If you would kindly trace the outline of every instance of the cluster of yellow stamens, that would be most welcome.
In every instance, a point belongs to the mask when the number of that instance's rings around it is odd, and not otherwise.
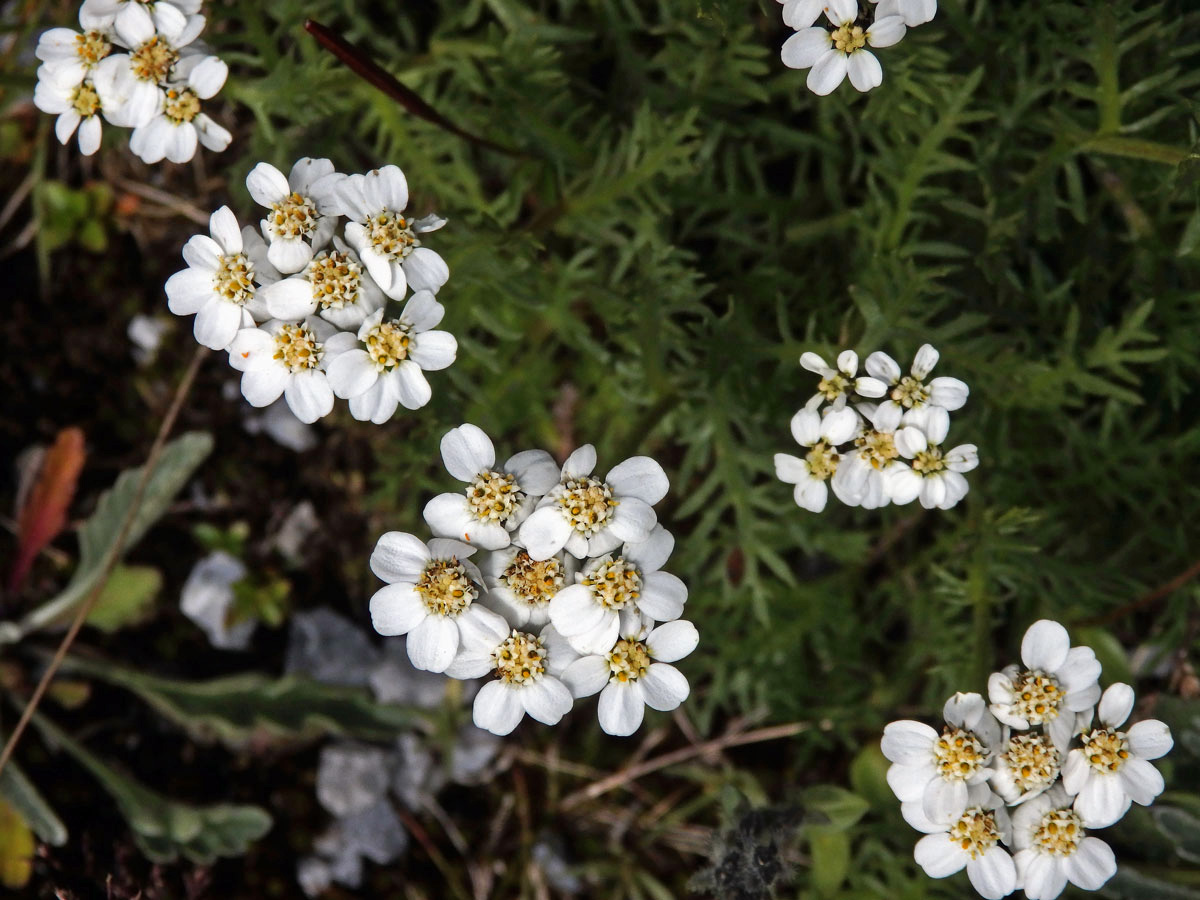
[[[506,683],[522,685],[535,680],[545,672],[546,653],[545,646],[539,638],[527,633],[518,632],[514,629],[512,633],[493,653],[493,659],[498,677]]]
[[[166,118],[176,124],[181,124],[192,121],[200,112],[201,108],[199,97],[192,91],[187,89],[180,90],[167,89],[163,113]]]
[[[847,392],[849,382],[847,378],[838,371],[828,376],[822,378],[818,385],[818,393],[822,394],[828,402],[832,402]]]
[[[855,439],[855,444],[858,449],[859,455],[875,469],[880,470],[884,468],[900,455],[894,443],[894,434],[871,429],[865,432],[859,437]]]
[[[1032,725],[1044,724],[1058,716],[1058,708],[1064,696],[1057,682],[1053,677],[1038,670],[1023,671],[1015,681],[1013,689],[1015,711],[1017,715],[1026,720]]]
[[[408,256],[419,243],[408,221],[400,213],[392,213],[386,207],[366,222],[370,242],[375,251],[390,259],[402,259]]]
[[[324,309],[339,309],[355,303],[359,299],[362,267],[347,254],[337,250],[319,252],[307,266],[307,275],[312,288],[313,299]],[[273,230],[280,234],[277,223],[282,215],[287,223],[286,214],[275,211],[269,221]]]
[[[811,476],[819,480],[825,480],[831,477],[836,471],[840,457],[836,449],[822,440],[813,445],[805,457]]]
[[[554,557],[541,561],[534,561],[525,550],[520,550],[502,574],[501,579],[513,593],[531,607],[542,607],[549,603],[550,599],[562,588],[565,581],[562,563]]]
[[[650,665],[650,656],[644,643],[633,639],[621,638],[607,657],[610,670],[610,681],[626,683],[645,676]]]
[[[1127,738],[1124,733],[1105,729],[1095,729],[1082,736],[1084,754],[1091,766],[1100,773],[1116,773],[1130,756]]]
[[[937,445],[929,444],[925,450],[918,453],[911,463],[912,469],[923,474],[932,474],[945,469],[946,467],[941,450]]]
[[[621,558],[614,559],[610,556],[605,556],[587,576],[583,578],[581,583],[589,587],[596,602],[607,609],[619,610],[636,601],[640,594],[642,580],[640,569]]]
[[[317,367],[324,355],[323,344],[318,341],[312,331],[304,325],[294,324],[284,324],[275,335],[276,351],[273,358],[282,361],[292,373],[303,372]]]
[[[131,67],[136,76],[140,79],[157,84],[165,82],[172,67],[178,59],[178,52],[157,35],[131,53]]]
[[[86,118],[93,116],[101,109],[100,99],[91,81],[84,81],[75,89],[71,103],[72,107],[81,117]]]
[[[1012,735],[1004,754],[1004,759],[1017,787],[1024,793],[1050,784],[1058,774],[1061,760],[1060,753],[1047,736],[1029,732]]]
[[[965,811],[949,830],[948,837],[973,859],[977,859],[998,842],[1000,836],[995,820],[994,814],[979,807],[971,807]]]
[[[408,325],[398,319],[380,323],[372,328],[365,339],[366,350],[377,370],[382,373],[395,367],[402,361],[408,358],[413,340]]]
[[[929,399],[929,392],[922,381],[912,376],[904,376],[892,390],[890,394],[892,400],[902,405],[907,409],[923,406]]]
[[[942,735],[934,744],[935,765],[943,779],[954,781],[966,781],[976,774],[983,766],[987,757],[987,750],[973,733],[960,728],[947,726]]]
[[[525,496],[513,475],[486,470],[479,473],[466,489],[466,495],[472,511],[477,518],[485,522],[495,522],[503,524],[515,513]]]
[[[478,595],[478,589],[468,576],[464,566],[454,557],[431,560],[426,566],[416,587],[427,610],[432,614],[455,617],[468,608]]]
[[[220,256],[213,280],[215,292],[227,301],[242,306],[252,298],[255,292],[253,264],[244,253]]]
[[[288,238],[299,238],[309,235],[316,227],[317,215],[315,206],[310,199],[294,191],[282,200],[272,205],[270,214],[267,218],[271,232],[277,237]]]
[[[90,31],[75,36],[76,45],[75,50],[78,57],[83,64],[90,67],[110,54],[112,49],[111,42],[101,33],[97,31]]]
[[[1071,808],[1050,810],[1044,815],[1039,826],[1034,835],[1034,843],[1042,852],[1055,856],[1064,857],[1072,855],[1085,835],[1081,819]]]
[[[831,33],[831,39],[835,48],[848,54],[865,46],[867,41],[866,34],[863,27],[846,23]]]
[[[589,537],[608,525],[608,521],[619,502],[613,499],[612,490],[606,483],[589,475],[580,478],[574,478],[564,483],[558,501],[572,527],[582,535]]]

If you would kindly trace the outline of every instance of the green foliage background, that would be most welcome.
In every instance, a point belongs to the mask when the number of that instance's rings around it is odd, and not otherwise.
[[[228,179],[227,198],[245,222],[253,215],[243,176],[260,159],[286,170],[298,156],[328,156],[345,172],[395,162],[407,173],[416,214],[437,211],[451,222],[427,242],[449,260],[445,324],[461,341],[458,363],[433,378],[434,402],[379,429],[337,415],[321,428],[363,443],[367,485],[358,551],[338,578],[359,617],[373,586],[364,564],[374,537],[387,528],[424,532],[419,513],[429,495],[452,488],[436,454],[439,435],[465,420],[483,427],[504,451],[595,442],[603,468],[637,452],[661,459],[673,482],[659,517],[679,540],[670,568],[688,583],[702,646],[681,665],[694,686],[685,710],[705,737],[738,715],[808,723],[799,737],[679,772],[692,787],[652,823],[637,818],[670,792],[609,798],[634,824],[620,835],[557,814],[598,897],[679,897],[705,858],[674,847],[671,830],[739,821],[734,795],[803,811],[763,826],[800,868],[781,896],[868,898],[966,897],[965,879],[932,883],[910,861],[911,833],[882,785],[873,741],[889,719],[932,716],[953,690],[985,690],[987,673],[1014,659],[1021,632],[1037,617],[1057,617],[1102,654],[1107,682],[1132,679],[1141,696],[1173,713],[1178,736],[1200,712],[1171,697],[1196,657],[1197,591],[1187,584],[1135,609],[1126,605],[1187,569],[1197,557],[1197,380],[1200,375],[1200,160],[1194,99],[1200,80],[1200,14],[1190,3],[941,1],[937,18],[879,54],[886,77],[879,90],[815,98],[777,56],[786,32],[776,3],[723,0],[441,0],[417,5],[289,0],[270,4],[209,4],[209,42],[234,68],[222,97],[244,125],[231,151],[204,164]],[[972,398],[953,418],[951,442],[976,442],[982,459],[965,502],[949,513],[902,509],[801,511],[773,475],[772,454],[793,451],[787,422],[815,387],[796,361],[802,351],[885,350],[905,364],[925,341],[942,351],[937,372],[965,379]],[[301,28],[306,16],[342,31],[456,124],[517,150],[515,157],[476,147],[414,117],[339,66]],[[1138,811],[1110,833],[1120,856],[1162,883],[1110,888],[1108,897],[1200,897],[1200,874],[1177,857],[1171,831]],[[605,770],[622,765],[634,743],[602,739],[584,702],[564,729],[523,729],[518,741]],[[867,805],[826,832],[808,786],[850,785]],[[1196,811],[1196,742],[1163,765],[1178,806]],[[1149,661],[1133,672],[1126,653],[1137,647]],[[506,787],[477,802],[495,809]]]

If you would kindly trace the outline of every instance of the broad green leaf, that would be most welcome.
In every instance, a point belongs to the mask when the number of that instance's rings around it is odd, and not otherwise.
[[[243,855],[251,843],[265,835],[272,825],[272,819],[265,810],[257,806],[222,804],[198,807],[171,800],[105,763],[40,714],[35,714],[32,721],[49,743],[62,748],[93,775],[114,800],[133,831],[135,841],[144,854],[153,862],[167,863],[175,861],[180,855],[199,865],[210,865],[216,858]]]
[[[377,703],[364,688],[323,684],[303,677],[287,676],[276,679],[253,672],[205,681],[181,681],[158,677],[104,663],[69,656],[63,667],[128,689],[199,741],[219,741],[232,748],[240,748],[253,740],[304,741],[323,735],[344,735],[367,739],[389,739],[413,724],[415,713],[406,707]]]
[[[830,826],[809,826],[806,830],[808,835],[811,860],[812,884],[819,895],[825,897],[834,895],[844,882],[849,872],[851,855],[850,840],[846,832]]]
[[[867,811],[869,807],[867,801],[853,792],[831,785],[817,785],[804,792],[803,802],[806,810],[819,813],[826,817],[830,826],[836,829],[845,830],[857,823]]]
[[[0,775],[0,795],[20,816],[42,841],[53,846],[61,846],[66,843],[68,834],[65,826],[34,785],[15,762],[11,758]]]
[[[78,566],[67,588],[54,599],[34,610],[17,623],[0,623],[0,644],[14,642],[31,633],[63,622],[99,579],[106,557],[114,550],[121,524],[131,505],[143,471],[141,467],[122,472],[112,488],[101,495],[94,512],[79,531],[80,556]],[[165,511],[172,500],[211,451],[213,440],[207,433],[190,432],[165,445],[147,486],[125,542],[117,551],[118,558],[127,552]]]
[[[114,570],[87,618],[87,623],[107,633],[144,622],[153,612],[154,602],[162,587],[162,573],[152,566],[118,566]]]
[[[1101,896],[1115,900],[1200,900],[1200,891],[1162,881],[1143,874],[1122,864],[1116,874],[1100,891]]]
[[[32,832],[23,819],[11,805],[0,799],[0,885],[15,890],[26,886],[32,874],[32,864],[35,846]]]
[[[1152,809],[1151,813],[1160,831],[1174,843],[1176,851],[1181,858],[1193,863],[1200,863],[1200,819],[1185,810],[1169,806],[1163,806]]]

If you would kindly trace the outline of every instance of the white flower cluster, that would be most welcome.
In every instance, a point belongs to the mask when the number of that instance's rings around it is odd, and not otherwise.
[[[1174,745],[1168,726],[1153,718],[1124,726],[1134,706],[1134,692],[1127,684],[1115,683],[1101,693],[1098,681],[1102,669],[1091,647],[1071,646],[1067,630],[1058,622],[1038,620],[1025,632],[1021,649],[1021,662],[991,675],[988,686],[990,706],[976,693],[957,693],[945,703],[943,732],[907,719],[886,726],[881,748],[891,762],[887,780],[901,803],[904,820],[926,835],[916,845],[915,858],[931,878],[943,878],[965,869],[979,895],[994,900],[1021,889],[1029,900],[1053,900],[1069,882],[1084,890],[1097,890],[1117,872],[1112,848],[1087,831],[1113,825],[1135,803],[1149,806],[1165,787],[1162,776],[1149,761],[1163,756]]]
[[[440,447],[446,468],[466,489],[434,497],[424,508],[424,518],[437,538],[426,542],[408,533],[390,532],[381,536],[369,562],[374,573],[387,584],[370,599],[373,626],[383,635],[407,635],[407,653],[415,667],[465,680],[494,674],[478,693],[473,706],[474,724],[497,735],[509,734],[526,714],[545,724],[556,725],[578,699],[599,693],[599,723],[609,735],[631,735],[641,724],[645,709],[674,710],[690,693],[686,677],[670,664],[688,655],[698,644],[697,628],[681,618],[688,591],[680,579],[662,570],[675,543],[651,509],[669,490],[663,467],[649,457],[633,457],[616,466],[602,479],[595,476],[596,454],[592,444],[578,448],[560,468],[546,450],[523,450],[498,466],[492,440],[477,426],[465,423],[444,435]],[[471,557],[486,550],[478,565]]]
[[[808,451],[803,458],[781,453],[774,456],[777,478],[795,486],[794,499],[800,507],[818,513],[826,507],[830,485],[836,497],[846,505],[874,509],[893,503],[903,505],[918,499],[924,508],[950,509],[969,492],[964,474],[978,466],[977,447],[969,443],[942,450],[949,428],[949,412],[962,408],[969,394],[967,384],[953,377],[928,378],[940,355],[928,343],[919,349],[908,375],[904,375],[895,360],[883,352],[874,352],[865,360],[866,375],[858,377],[858,355],[851,350],[839,354],[836,369],[812,352],[801,355],[801,366],[821,376],[817,392],[791,420],[793,438]]]
[[[784,3],[783,22],[796,32],[782,46],[781,55],[784,65],[797,69],[810,69],[806,86],[815,94],[824,96],[836,89],[847,76],[858,91],[865,92],[881,84],[884,75],[877,57],[868,48],[884,48],[896,45],[904,36],[907,29],[932,21],[937,9],[937,0],[871,0],[873,7],[861,14],[859,0],[779,0]],[[817,24],[823,13],[825,21]]]
[[[228,65],[195,44],[206,23],[199,0],[85,0],[78,14],[82,32],[55,27],[42,34],[35,52],[41,61],[33,102],[45,112],[57,115],[56,136],[63,145],[78,130],[78,145],[84,155],[94,154],[101,143],[101,117],[113,125],[133,129],[129,148],[147,164],[167,159],[178,164],[192,159],[199,143],[213,151],[224,151],[231,141],[231,134],[202,111],[202,103],[219,93],[228,75]]]
[[[457,343],[452,334],[436,329],[445,312],[435,295],[448,279],[449,269],[439,254],[422,244],[422,236],[443,227],[445,220],[433,215],[418,219],[407,218],[408,188],[404,174],[395,165],[357,175],[338,174],[329,160],[304,158],[295,163],[288,178],[270,164],[260,163],[247,176],[248,192],[266,211],[258,229],[240,226],[227,206],[211,214],[210,235],[194,235],[182,249],[188,268],[172,275],[165,285],[170,310],[177,315],[195,315],[194,334],[201,345],[228,352],[231,365],[242,372],[241,391],[252,406],[265,407],[283,396],[297,419],[309,424],[331,412],[335,396],[349,401],[350,413],[357,419],[382,424],[391,418],[399,405],[416,410],[430,401],[431,388],[423,372],[445,369],[456,359]]]

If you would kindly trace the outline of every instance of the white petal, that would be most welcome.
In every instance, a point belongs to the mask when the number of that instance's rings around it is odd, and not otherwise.
[[[408,206],[409,192],[406,179],[401,169],[394,165],[387,165],[377,170],[368,173],[363,185],[364,194],[368,199],[375,198],[382,207],[394,212],[401,212]]]
[[[960,871],[965,867],[968,856],[943,832],[927,835],[919,840],[914,849],[914,858],[930,878],[945,878]]]
[[[846,75],[848,66],[846,54],[830,48],[815,63],[810,70],[806,83],[808,88],[815,94],[819,96],[824,96],[829,94],[838,87]]]
[[[1053,900],[1059,896],[1065,888],[1067,883],[1066,869],[1055,857],[1033,850],[1026,850],[1019,854],[1021,882],[1027,898],[1031,900]]]
[[[623,500],[627,497],[635,497],[652,506],[662,500],[669,488],[669,481],[661,465],[653,459],[646,456],[636,456],[625,460],[610,471],[605,480]]]
[[[607,685],[601,693],[598,705],[598,717],[601,728],[605,733],[616,736],[627,736],[636,731],[641,724],[644,716],[644,704],[640,687],[634,682],[622,684],[614,682]]]
[[[521,525],[518,534],[520,542],[525,546],[531,558],[538,561],[545,560],[562,550],[573,533],[573,528],[556,507],[544,507],[534,511]]]
[[[1011,893],[1017,886],[1015,865],[1010,855],[999,846],[993,846],[980,857],[967,862],[967,872],[970,883],[985,900],[999,900]]]
[[[646,539],[657,523],[657,517],[653,509],[645,502],[635,497],[623,497],[612,514],[608,528],[620,542],[638,542]]]
[[[875,55],[864,49],[860,49],[849,56],[847,71],[849,79],[854,87],[861,92],[865,92],[877,87],[882,83],[883,77],[882,67]]]
[[[1122,683],[1114,683],[1105,690],[1100,700],[1098,712],[1099,718],[1106,726],[1113,728],[1120,726],[1127,720],[1134,706],[1135,696],[1133,689],[1129,685]]]
[[[609,665],[605,658],[599,655],[589,655],[581,657],[568,665],[560,676],[575,698],[583,698],[600,692],[608,682],[611,672]]]
[[[255,202],[264,207],[268,208],[284,200],[291,192],[288,181],[278,169],[265,162],[260,162],[247,174],[246,185],[248,191]]]
[[[669,711],[675,709],[687,698],[690,689],[686,677],[673,666],[663,663],[653,663],[648,669],[647,674],[640,679],[645,704],[651,708],[660,711]]]
[[[797,483],[793,493],[794,500],[799,507],[818,514],[823,511],[828,501],[828,487],[825,481],[817,480],[810,477],[806,477]]]
[[[195,313],[214,297],[213,277],[211,272],[190,267],[170,275],[165,284],[169,310],[176,315],[190,315]]]
[[[627,561],[636,564],[644,574],[657,571],[664,565],[674,549],[675,539],[662,525],[656,525],[646,540],[627,544],[622,554]]]
[[[484,431],[473,424],[466,423],[456,428],[453,428],[443,436],[440,446],[443,461],[448,472],[457,480],[468,483],[472,482],[479,473],[493,469],[495,464],[495,453],[493,443]]]
[[[944,455],[944,461],[948,469],[957,473],[967,472],[976,468],[979,462],[977,449],[976,445],[970,444],[956,446]]]
[[[198,342],[211,349],[220,351],[229,348],[237,336],[242,324],[242,309],[236,305],[214,297],[197,312],[193,327],[194,336]]]
[[[1123,790],[1129,795],[1132,800],[1140,805],[1149,806],[1164,789],[1164,779],[1152,763],[1136,757],[1131,757],[1126,760],[1118,772]]]
[[[784,483],[797,484],[811,480],[807,462],[793,455],[781,453],[776,453],[774,457],[775,473],[777,478]]]
[[[928,386],[930,393],[930,403],[947,410],[954,411],[964,406],[969,396],[969,387],[959,379],[947,377],[940,377],[932,380]]]
[[[524,492],[533,497],[542,497],[558,482],[560,468],[545,450],[529,450],[519,452],[508,459],[503,466],[504,471],[513,475]]]
[[[890,47],[894,44],[898,44],[903,37],[906,30],[903,19],[899,16],[889,16],[879,19],[878,17],[867,31],[867,43],[874,47]],[[914,362],[913,367],[914,375],[917,370]],[[921,355],[921,351],[917,350],[918,360]],[[917,377],[923,379],[925,375],[919,375]]]
[[[547,675],[517,691],[518,695],[527,713],[536,720],[548,725],[557,724],[573,705],[573,698],[569,689],[557,678]]]
[[[524,716],[525,710],[518,696],[518,688],[510,687],[499,681],[489,681],[482,686],[473,703],[473,722],[477,727],[501,736],[511,733]]]
[[[408,285],[415,291],[428,290],[436,293],[448,280],[449,273],[447,265],[440,255],[426,247],[416,247],[404,260],[402,266]]]
[[[311,424],[331,412],[334,404],[334,395],[324,372],[311,370],[293,374],[285,390],[285,398],[289,407],[299,420],[306,424]]]
[[[899,505],[904,505],[913,501],[932,483],[941,480],[934,478],[924,478],[906,465],[894,464],[889,466],[883,476],[883,484],[888,497],[895,503]]]
[[[1063,861],[1063,866],[1069,880],[1077,886],[1085,890],[1094,891],[1099,889],[1116,873],[1117,867],[1114,853],[1107,843],[1100,839],[1088,836],[1084,838],[1077,847],[1074,853]]]
[[[94,115],[83,120],[78,131],[78,143],[81,154],[85,156],[91,156],[100,148],[102,132],[100,116]]]
[[[967,807],[968,795],[966,783],[959,781],[948,781],[943,778],[934,778],[930,783],[922,800],[924,813],[930,821],[947,824],[957,819]]]
[[[1131,801],[1129,796],[1122,787],[1122,781],[1118,774],[1101,774],[1093,771],[1074,801],[1073,808],[1081,817],[1085,826],[1090,829],[1107,827],[1120,819],[1128,809]]]
[[[799,360],[801,367],[815,374],[819,374],[823,377],[828,377],[835,374],[835,370],[828,365],[820,355],[810,351],[802,354]],[[820,29],[822,32],[826,29]]]
[[[412,534],[395,531],[384,533],[380,538],[370,557],[369,566],[372,572],[382,580],[389,583],[402,582],[414,583],[418,581],[431,557],[429,549],[425,543]]]
[[[1173,740],[1169,727],[1164,723],[1155,719],[1149,719],[1137,723],[1128,729],[1127,736],[1131,752],[1136,756],[1146,760],[1158,759],[1173,748]]]
[[[790,424],[791,433],[796,442],[804,447],[811,447],[821,439],[822,433],[822,422],[821,415],[814,409],[802,408],[792,418]]]
[[[781,59],[784,65],[796,69],[803,69],[812,67],[822,55],[830,50],[832,43],[829,31],[822,27],[804,27],[785,41],[781,49]]]
[[[307,242],[299,238],[281,238],[277,237],[271,241],[268,251],[268,258],[270,262],[280,273],[287,274],[298,273],[308,265],[313,255],[313,249]],[[311,299],[311,287],[309,293]]]
[[[562,469],[562,480],[575,479],[589,475],[593,472],[596,464],[596,452],[593,444],[586,444],[579,447],[570,454],[564,463]]]
[[[615,610],[611,610],[597,603],[591,588],[583,584],[575,584],[562,587],[549,602],[550,621],[561,635],[571,637],[594,629],[609,618],[616,619],[617,615]],[[604,648],[604,652],[611,648]]]
[[[481,524],[478,519],[472,512],[466,496],[461,493],[443,493],[432,498],[426,505],[423,511],[423,518],[437,537],[447,537],[470,542],[474,526]]]
[[[1021,648],[1021,659],[1028,669],[1038,669],[1044,672],[1053,672],[1062,667],[1066,660],[1070,647],[1068,632],[1059,622],[1043,619],[1037,621],[1030,626],[1023,637]]]
[[[443,672],[453,660],[457,652],[459,644],[459,631],[456,622],[446,617],[438,615],[429,615],[410,632],[407,639],[407,651],[410,660],[416,668],[434,672]]]
[[[929,445],[925,434],[921,429],[913,427],[902,427],[895,432],[894,442],[901,455],[908,459],[914,459],[917,454],[925,451]]]
[[[410,322],[416,332],[424,332],[434,328],[439,324],[444,316],[445,310],[444,306],[436,300],[434,294],[428,291],[416,291],[405,304],[401,316],[402,320]]]
[[[240,388],[244,397],[252,406],[260,408],[268,406],[280,398],[288,383],[288,373],[279,366],[269,366],[263,368],[245,371],[241,379]]]
[[[287,322],[296,322],[315,313],[318,305],[313,296],[312,285],[306,278],[292,277],[283,279],[260,288],[259,295],[264,303],[271,318]]]
[[[356,348],[339,355],[328,364],[327,377],[330,386],[336,396],[343,399],[349,399],[361,396],[374,387],[380,377],[378,371],[366,351]]]
[[[820,434],[828,443],[836,446],[851,440],[859,429],[860,421],[858,413],[849,406],[840,410],[834,410],[825,415],[821,423]]]
[[[431,396],[431,389],[419,366],[411,360],[404,360],[385,377],[389,391],[393,391],[399,403],[409,409],[418,409],[427,404]]]
[[[399,404],[397,398],[386,387],[382,381],[377,381],[368,391],[356,397],[350,398],[349,405],[352,416],[360,421],[369,421],[377,425],[387,422],[394,414]]]
[[[939,734],[923,722],[917,722],[910,719],[902,719],[897,722],[890,722],[883,728],[883,740],[880,745],[884,755],[893,762],[905,766],[925,765],[933,758],[933,745]]]
[[[243,251],[243,243],[241,231],[236,218],[229,206],[222,206],[210,215],[210,231],[212,236],[221,247],[225,254],[236,254]]]
[[[865,362],[866,371],[872,376],[889,385],[897,383],[901,377],[901,369],[894,359],[882,351],[876,351],[869,355]]]
[[[427,331],[415,336],[409,354],[412,361],[427,371],[437,371],[449,367],[456,359],[458,346],[455,337],[447,331]]]
[[[886,780],[898,799],[905,803],[921,800],[929,783],[935,775],[932,765],[908,765],[894,764],[888,767]],[[935,824],[932,830],[942,830],[942,826]],[[921,818],[925,820],[923,812]],[[915,805],[920,806],[919,802]]]
[[[688,594],[686,585],[677,577],[669,573],[661,572],[643,573],[643,590],[637,601],[637,605],[640,610],[660,622],[668,622],[677,618],[682,614]]]
[[[379,634],[390,636],[406,634],[427,617],[428,612],[411,582],[386,585],[372,596],[369,606],[373,626]]]

